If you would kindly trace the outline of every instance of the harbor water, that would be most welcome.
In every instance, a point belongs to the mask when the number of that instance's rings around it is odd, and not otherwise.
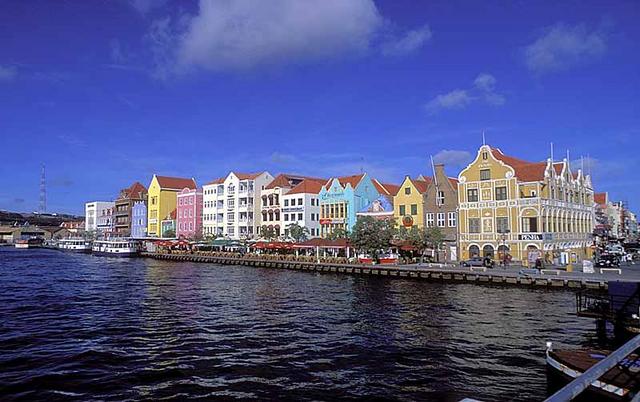
[[[579,346],[592,343],[593,321],[575,317],[575,297],[572,292],[425,282],[402,279],[314,273],[236,266],[158,261],[151,259],[115,259],[40,249],[19,250],[3,246],[0,250],[0,400],[122,400],[201,399],[310,400],[371,399],[456,401],[468,396],[487,401],[540,400],[547,396],[543,345],[549,340],[560,346]]]

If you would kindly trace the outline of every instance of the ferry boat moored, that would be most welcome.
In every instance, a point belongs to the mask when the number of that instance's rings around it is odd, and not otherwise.
[[[31,238],[27,239],[20,239],[15,241],[14,246],[15,248],[20,249],[25,249],[37,247],[42,246],[43,242],[43,240],[39,238]]]
[[[92,249],[92,254],[96,256],[121,257],[135,257],[139,254],[140,248],[139,244],[137,241],[129,239],[115,239],[113,240],[100,240],[94,241]]]
[[[69,238],[65,239],[60,239],[57,244],[58,249],[65,251],[68,251],[84,253],[90,253],[92,250],[91,242],[87,240],[80,238]]]

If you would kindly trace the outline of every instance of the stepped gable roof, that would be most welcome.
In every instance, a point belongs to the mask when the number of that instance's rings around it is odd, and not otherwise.
[[[606,192],[603,192],[599,193],[595,193],[594,196],[594,201],[595,203],[600,205],[604,205],[608,203],[608,193]]]
[[[356,187],[365,175],[366,174],[362,173],[361,174],[349,176],[338,177],[336,178],[339,182],[342,187],[346,187],[347,184],[351,184],[352,188],[356,189]],[[330,186],[331,182],[334,178],[330,178],[325,184],[328,188]]]
[[[299,182],[295,184],[292,186],[294,187],[301,181],[308,179],[316,181],[326,182],[326,179],[320,178],[309,177],[300,175],[290,174],[281,173],[274,178],[264,189],[272,189],[278,187],[290,187],[292,182]]]
[[[187,188],[194,189],[197,187],[194,178],[183,178],[175,177],[159,176],[155,175],[156,178],[161,188],[180,190]]]
[[[310,194],[319,194],[321,190],[323,185],[323,181],[318,181],[311,179],[305,179],[285,195],[296,194],[301,194],[305,193]]]

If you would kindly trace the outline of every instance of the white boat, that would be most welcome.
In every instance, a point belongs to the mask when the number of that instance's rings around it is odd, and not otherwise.
[[[86,253],[92,252],[91,242],[87,240],[80,238],[68,238],[66,239],[60,239],[57,244],[57,246],[60,250],[67,251]]]
[[[92,249],[93,255],[97,256],[120,257],[136,257],[139,253],[140,247],[137,241],[130,239],[115,239],[111,240],[100,240],[94,241]]]

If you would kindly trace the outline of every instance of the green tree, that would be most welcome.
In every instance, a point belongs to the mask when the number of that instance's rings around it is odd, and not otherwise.
[[[260,234],[263,238],[268,240],[272,240],[276,237],[276,233],[272,227],[262,226],[261,229]]]
[[[420,263],[424,263],[424,253],[430,246],[428,238],[427,230],[416,226],[413,226],[408,229],[403,227],[399,229],[398,234],[398,239],[409,244],[411,246],[419,253],[420,257]]]
[[[367,252],[372,255],[374,259],[378,260],[378,254],[379,250],[388,248],[391,244],[391,240],[395,237],[397,233],[395,220],[391,219],[376,219],[369,216],[357,218],[358,219],[349,237],[352,244],[357,250]]]
[[[308,228],[301,226],[296,223],[291,223],[288,227],[289,232],[289,236],[297,242],[302,242],[307,240],[309,235],[309,231]]]
[[[445,237],[440,228],[436,227],[433,227],[426,229],[426,241],[428,245],[435,250],[436,257],[436,261],[440,262],[439,261],[439,252],[442,247],[444,243]]]
[[[330,233],[325,236],[326,239],[330,240],[334,240],[345,239],[349,238],[349,233],[345,230],[341,228],[336,228]]]

